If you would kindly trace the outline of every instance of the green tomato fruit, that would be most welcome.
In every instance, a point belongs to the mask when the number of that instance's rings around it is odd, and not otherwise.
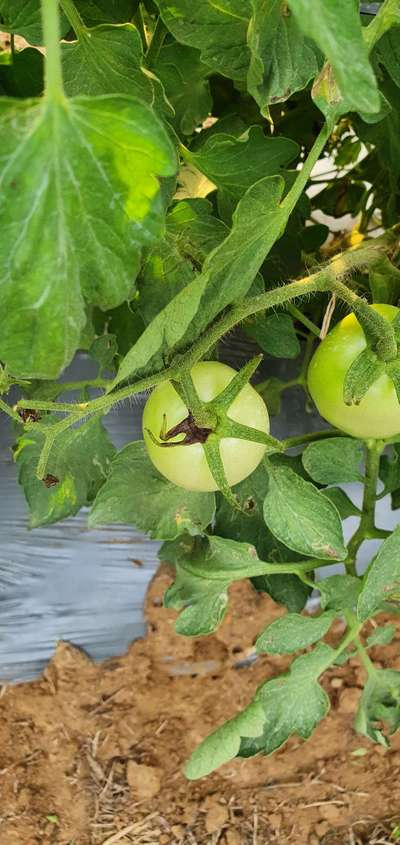
[[[175,484],[191,491],[214,491],[218,489],[207,463],[203,447],[201,443],[165,448],[154,443],[149,435],[148,429],[158,440],[162,427],[165,414],[167,431],[178,424],[188,416],[188,410],[171,383],[167,380],[155,388],[146,403],[143,416],[143,434],[149,457],[159,472]],[[261,461],[266,447],[262,444],[235,438],[223,438],[220,443],[220,451],[228,484],[233,487],[253,472]],[[269,418],[266,406],[262,398],[251,385],[247,384],[240,392],[229,408],[228,415],[232,420],[268,433],[269,429]],[[200,399],[207,402],[219,395],[235,376],[237,371],[226,365],[218,362],[200,362],[193,367],[191,373],[194,384]],[[173,438],[176,443],[183,438],[181,434]]]
[[[373,438],[384,439],[400,433],[400,406],[392,380],[385,374],[378,378],[368,390],[359,405],[345,405],[343,397],[344,383],[349,367],[360,353],[366,348],[367,344],[364,332],[354,314],[350,314],[338,323],[321,343],[317,349],[310,363],[308,371],[308,389],[320,415],[334,426],[355,437],[366,439]],[[400,309],[384,304],[374,304],[373,308],[389,321],[393,321]]]

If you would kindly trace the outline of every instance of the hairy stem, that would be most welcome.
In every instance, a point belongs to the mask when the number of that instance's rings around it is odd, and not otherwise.
[[[64,93],[62,75],[59,22],[58,0],[41,0],[42,22],[43,27],[44,43],[46,53],[45,72],[45,95],[47,99],[56,102],[64,101]]]
[[[5,402],[0,397],[0,411],[2,411],[6,414],[11,418],[19,423],[23,423],[20,417],[17,412],[13,409]]]
[[[345,563],[346,569],[349,574],[356,575],[356,559],[359,548],[365,539],[369,539],[376,531],[374,523],[375,513],[376,492],[379,469],[380,457],[385,445],[384,441],[372,441],[367,441],[367,448],[364,490],[362,508],[362,514],[359,525],[348,545],[348,553]]]
[[[71,26],[75,33],[78,38],[85,36],[87,29],[73,1],[74,0],[59,0],[60,5]]]
[[[332,128],[326,123],[325,123],[317,136],[311,149],[291,189],[281,203],[281,208],[287,209],[290,214],[293,210],[304,190],[310,177],[311,173],[325,146],[329,137]]]
[[[290,303],[287,307],[287,311],[298,321],[302,323],[309,331],[317,337],[321,336],[320,335],[320,328],[315,324],[294,305]]]

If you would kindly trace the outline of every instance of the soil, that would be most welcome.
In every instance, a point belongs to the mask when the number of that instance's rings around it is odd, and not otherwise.
[[[134,642],[126,654],[95,665],[82,651],[62,641],[42,677],[33,683],[2,687],[0,702],[0,845],[207,845],[267,845],[275,843],[341,845],[394,842],[390,832],[400,820],[400,736],[395,737],[390,751],[370,743],[353,733],[352,720],[364,675],[356,660],[327,673],[324,683],[333,703],[331,713],[306,744],[293,737],[275,756],[232,761],[217,773],[198,782],[185,781],[181,765],[202,737],[249,702],[259,682],[281,671],[288,664],[287,658],[264,656],[254,660],[254,639],[265,623],[283,612],[270,599],[257,593],[246,583],[233,586],[229,613],[216,636],[200,639],[184,639],[173,633],[174,612],[162,608],[162,595],[171,578],[168,569],[163,566],[151,584],[147,600],[148,635]],[[399,639],[373,656],[383,664],[400,668]],[[333,637],[341,634],[339,621]]]

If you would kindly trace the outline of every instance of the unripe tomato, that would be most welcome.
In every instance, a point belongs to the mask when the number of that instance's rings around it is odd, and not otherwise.
[[[378,378],[368,390],[359,405],[345,405],[343,398],[343,392],[345,377],[350,366],[359,354],[366,348],[367,344],[363,330],[354,314],[350,314],[338,323],[321,343],[317,349],[310,363],[308,371],[308,389],[320,415],[334,426],[357,438],[367,439],[371,438],[384,439],[400,433],[400,406],[392,380],[385,374]],[[393,321],[400,309],[384,304],[374,304],[373,308],[389,321]]]
[[[166,415],[166,424],[168,431],[188,416],[188,410],[170,382],[166,380],[155,388],[146,403],[143,416],[143,434],[149,457],[160,473],[177,485],[193,491],[213,491],[218,489],[207,463],[203,447],[201,443],[166,448],[153,442],[147,432],[149,429],[158,440],[163,423],[163,416]],[[232,486],[240,482],[254,471],[265,453],[265,445],[235,438],[223,438],[220,442],[220,451],[228,483]],[[269,418],[266,406],[262,398],[251,385],[247,384],[240,392],[231,405],[227,415],[233,420],[269,433]],[[191,375],[199,397],[204,401],[209,401],[222,392],[236,374],[235,370],[224,364],[217,362],[200,362],[193,367]],[[177,435],[172,442],[182,440],[182,435]]]

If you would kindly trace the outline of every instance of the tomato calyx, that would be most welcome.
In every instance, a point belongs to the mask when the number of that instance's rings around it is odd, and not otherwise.
[[[192,445],[196,443],[204,444],[213,430],[212,429],[198,426],[191,411],[189,410],[188,416],[179,423],[167,431],[164,430],[166,426],[166,417],[164,414],[163,425],[160,434],[160,441],[157,441],[153,434],[147,429],[149,436],[161,447],[175,447],[185,445]],[[185,434],[184,439],[177,441],[169,442],[179,434]]]

